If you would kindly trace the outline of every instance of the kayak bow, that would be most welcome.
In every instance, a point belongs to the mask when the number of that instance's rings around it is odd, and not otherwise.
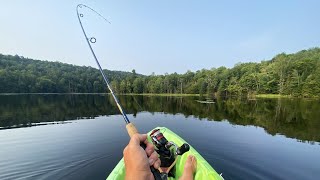
[[[170,180],[179,179],[182,175],[184,167],[185,162],[187,159],[188,155],[192,155],[196,157],[197,161],[197,167],[194,178],[196,180],[208,179],[217,180],[223,180],[222,176],[220,176],[204,158],[191,146],[190,145],[190,150],[181,156],[176,157],[178,158],[175,167],[175,178],[169,177]],[[122,158],[107,178],[107,180],[120,180],[125,179],[125,166],[123,158]],[[181,145],[185,143],[185,140],[184,140],[176,134],[167,128],[163,127],[158,127],[154,129],[160,129],[160,130],[167,139],[174,142],[178,145]],[[148,134],[148,141],[152,143],[150,136],[149,136],[152,131],[151,130]]]

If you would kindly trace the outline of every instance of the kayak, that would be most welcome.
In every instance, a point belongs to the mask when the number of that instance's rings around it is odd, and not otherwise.
[[[178,179],[182,176],[183,171],[185,162],[188,156],[188,155],[192,155],[196,157],[197,161],[197,168],[195,174],[194,179],[206,179],[219,180],[223,180],[222,176],[219,175],[203,157],[191,146],[190,145],[190,150],[182,155],[183,156],[177,156],[178,159],[177,159],[175,167],[175,178],[171,177],[167,178],[171,180]],[[125,168],[124,159],[122,158],[107,178],[107,180],[120,180],[125,179]],[[176,134],[167,128],[163,127],[158,127],[155,129],[160,129],[160,130],[164,136],[169,140],[167,141],[172,141],[176,143],[177,145],[181,145],[185,143],[187,141],[185,141],[180,137]],[[148,134],[148,141],[151,142],[150,133],[152,132],[151,130]]]

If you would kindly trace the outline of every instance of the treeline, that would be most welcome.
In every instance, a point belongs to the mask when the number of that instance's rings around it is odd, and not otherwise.
[[[122,72],[106,71],[110,79],[112,86],[117,93],[177,93],[218,95],[235,96],[259,94],[276,94],[297,96],[304,97],[312,97],[319,96],[320,92],[320,48],[313,48],[308,50],[303,50],[294,54],[287,54],[283,53],[276,56],[270,60],[257,63],[240,63],[231,68],[221,67],[208,70],[204,69],[194,72],[189,71],[183,74],[179,74],[175,73],[171,74],[145,76],[136,74],[133,69],[132,73]],[[57,62],[36,61],[17,56],[10,56],[0,55],[0,92],[4,93],[15,92],[106,92],[106,89],[98,70],[90,67],[83,67],[70,65]]]
[[[259,94],[277,94],[308,97],[319,96],[320,92],[320,48],[307,49],[294,54],[287,54],[283,53],[276,56],[271,60],[258,63],[240,63],[229,69],[225,67],[213,68],[209,70],[204,69],[194,72],[189,71],[184,74],[172,73],[174,74],[143,76],[136,78],[132,81],[125,79],[113,83],[117,92],[124,93],[175,93],[198,94],[221,95],[233,96]],[[133,88],[127,88],[133,86]]]
[[[22,57],[17,55],[13,56],[0,54],[0,93],[99,93],[106,92],[106,87],[99,71],[95,68],[83,66],[77,66],[59,62],[54,62],[35,60]],[[107,76],[114,80],[119,81],[131,75],[137,77],[141,76],[134,73],[104,70]]]

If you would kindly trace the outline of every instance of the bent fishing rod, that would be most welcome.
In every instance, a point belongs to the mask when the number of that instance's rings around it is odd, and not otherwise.
[[[87,8],[95,13],[99,16],[106,22],[110,24],[111,24],[110,21],[109,21],[96,11],[93,9],[83,4],[78,4],[77,7],[77,16],[83,33],[90,50],[93,56],[101,74],[102,75],[105,82],[118,108],[124,119],[126,124],[126,128],[129,135],[131,138],[134,134],[138,133],[138,131],[134,125],[135,124],[131,123],[122,107],[119,102],[119,101],[115,95],[113,90],[109,83],[109,81],[107,77],[102,69],[100,64],[92,47],[91,44],[96,42],[96,38],[94,37],[88,38],[82,23],[81,18],[84,18],[84,14],[80,13],[79,12],[79,8],[83,8],[83,7]]]
[[[126,123],[126,128],[129,135],[131,137],[135,134],[139,133],[138,132],[137,128],[135,127],[133,123],[131,123],[122,107],[119,102],[113,91],[111,86],[110,85],[107,77],[102,69],[100,64],[91,45],[91,43],[95,43],[97,39],[93,37],[89,38],[88,37],[86,33],[81,20],[84,16],[83,14],[79,13],[79,8],[81,8],[85,7],[92,11],[102,18],[108,23],[110,24],[110,22],[100,14],[93,9],[85,5],[81,4],[80,4],[78,5],[77,6],[77,14],[80,25],[83,33],[88,45],[97,65],[102,76],[116,104]],[[161,175],[159,170],[154,168],[153,166],[150,166],[150,169],[155,179],[156,180],[161,180],[163,179]],[[144,149],[146,148],[146,144],[140,142],[140,146]]]

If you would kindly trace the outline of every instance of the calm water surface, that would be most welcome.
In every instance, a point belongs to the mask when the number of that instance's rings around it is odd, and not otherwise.
[[[214,104],[201,104],[196,101],[200,97],[159,97],[137,96],[120,96],[120,100],[132,120],[141,132],[147,132],[158,126],[166,126],[178,134],[198,150],[207,161],[220,173],[227,179],[318,179],[320,175],[320,101],[307,99],[267,99],[245,100],[217,99]],[[105,179],[122,157],[122,151],[129,139],[124,127],[124,123],[109,95],[14,95],[0,97],[0,179]]]

